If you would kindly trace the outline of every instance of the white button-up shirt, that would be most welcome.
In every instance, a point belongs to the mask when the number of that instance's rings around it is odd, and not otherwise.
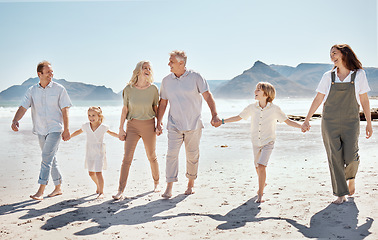
[[[262,146],[272,141],[275,141],[276,137],[275,131],[277,122],[284,122],[287,118],[287,117],[278,106],[273,104],[269,102],[265,108],[261,108],[258,102],[254,103],[256,104],[251,104],[246,107],[239,115],[241,118],[246,120],[251,116],[251,132],[252,144],[256,146]]]
[[[202,103],[202,93],[209,91],[209,86],[205,79],[198,73],[188,69],[183,75],[178,78],[172,73],[165,77],[162,81],[160,91],[160,96],[161,98],[169,101],[170,106],[167,128],[170,129],[175,129],[181,131],[189,131],[204,127],[201,119]]]
[[[26,109],[31,108],[31,113],[33,125],[33,133],[40,135],[46,135],[53,132],[63,132],[63,117],[61,109],[72,106],[72,104],[65,88],[61,85],[55,82],[51,81],[45,88],[41,87],[39,83],[30,87],[27,91],[20,105]]]
[[[354,80],[355,89],[355,93],[356,99],[359,105],[361,105],[360,102],[360,94],[368,93],[366,92],[370,91],[370,88],[367,79],[365,71],[363,69],[359,69],[356,74],[355,81]],[[331,72],[335,72],[335,82],[341,82],[337,75],[337,68],[334,69],[325,73],[324,74],[316,90],[316,91],[325,95],[323,102],[325,102],[327,98],[330,91],[332,79],[331,81]],[[351,80],[351,76],[354,72],[355,71],[350,71],[349,75],[344,79],[342,83],[349,83]]]

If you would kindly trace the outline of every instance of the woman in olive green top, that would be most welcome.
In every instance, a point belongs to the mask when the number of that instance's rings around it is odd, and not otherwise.
[[[130,81],[123,91],[123,107],[120,121],[119,136],[120,140],[125,141],[125,151],[120,173],[119,188],[118,193],[112,197],[117,200],[122,198],[123,192],[125,188],[131,164],[137,143],[142,138],[145,148],[148,160],[150,161],[151,170],[154,183],[154,190],[156,191],[159,180],[159,168],[155,150],[156,146],[155,120],[159,98],[158,89],[156,85],[152,84],[153,80],[153,74],[150,62],[146,61],[140,61],[137,65],[133,72],[133,75]],[[124,126],[127,119],[127,124],[126,131],[125,133]]]

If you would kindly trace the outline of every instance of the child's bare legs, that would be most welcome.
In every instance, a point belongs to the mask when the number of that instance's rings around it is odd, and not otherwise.
[[[100,199],[104,198],[104,191],[103,193],[104,185],[104,179],[102,173],[103,172],[96,172],[96,174],[98,185],[97,184],[98,194],[97,199]]]
[[[194,179],[189,179],[188,182],[187,190],[185,191],[185,195],[189,195],[194,193],[193,189],[194,185]]]
[[[168,182],[167,185],[166,189],[164,193],[162,195],[163,198],[168,198],[172,197],[172,194],[173,182]]]
[[[96,193],[98,194],[97,199],[100,199],[104,197],[103,189],[104,187],[104,180],[102,174],[102,172],[89,172],[89,175],[91,178],[95,183],[97,187]]]
[[[257,203],[261,203],[265,201],[263,200],[262,200],[264,188],[265,188],[266,182],[265,184],[266,178],[266,166],[259,164],[258,163],[258,167],[256,169],[258,175],[258,179],[259,187],[257,194],[258,194],[258,197],[256,201]]]
[[[37,189],[37,193],[33,195],[30,195],[30,199],[31,198],[35,200],[43,200],[43,195],[46,185],[41,184],[38,190]]]
[[[99,185],[98,180],[96,174],[96,172],[93,172],[89,171],[89,175],[93,181],[96,185],[97,189],[96,188],[96,193],[99,194]]]
[[[349,193],[350,191],[349,196],[352,196],[355,192],[355,179],[350,179],[349,178],[348,183]]]

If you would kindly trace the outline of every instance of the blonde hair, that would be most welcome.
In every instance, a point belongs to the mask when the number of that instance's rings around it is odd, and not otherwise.
[[[185,51],[175,50],[171,52],[170,55],[170,56],[174,56],[178,62],[183,61],[184,63],[184,65],[186,65],[187,57]]]
[[[273,85],[267,82],[259,82],[256,86],[257,89],[261,89],[267,97],[266,101],[268,102],[272,102],[274,100],[276,93],[275,89]]]
[[[151,73],[150,75],[147,79],[147,81],[152,84],[154,80],[153,77],[153,72],[151,63],[148,61],[145,60],[143,61],[138,62],[133,72],[133,74],[128,84],[129,85],[132,87],[138,82],[138,76],[142,70],[143,66],[144,63],[148,63],[150,65],[151,71],[150,69]]]
[[[93,111],[97,113],[98,114],[100,123],[102,123],[104,119],[104,117],[102,113],[102,111],[100,107],[92,106],[90,108],[89,106],[88,112],[91,111]]]

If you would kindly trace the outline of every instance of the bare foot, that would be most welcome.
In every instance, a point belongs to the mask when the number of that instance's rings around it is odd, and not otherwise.
[[[162,195],[163,198],[168,199],[172,197],[172,194],[173,182],[168,182],[167,185],[166,189],[164,193]]]
[[[112,197],[114,200],[118,200],[122,198],[123,198],[123,192],[119,191],[118,192],[117,194],[112,196]]]
[[[258,203],[262,203],[266,201],[262,199],[263,195],[258,195],[258,197],[255,202]]]
[[[160,192],[161,190],[159,187],[159,183],[154,183],[154,192]]]
[[[350,179],[348,182],[348,186],[350,194],[349,192],[349,196],[352,196],[355,192],[355,179]]]
[[[36,194],[34,195],[30,195],[30,199],[31,198],[35,200],[42,201],[43,200],[43,196],[41,195]]]
[[[193,188],[190,187],[189,186],[185,192],[185,196],[186,195],[194,194],[195,192],[194,193]]]
[[[62,193],[61,189],[55,189],[53,192],[48,195],[48,197],[52,197],[60,195],[62,195]]]
[[[332,203],[337,204],[341,204],[345,202],[346,202],[346,200],[345,196],[341,196],[343,197],[338,197],[337,199],[332,202]]]
[[[187,188],[185,192],[185,195],[195,194],[194,193],[193,189],[194,185],[194,181],[193,179],[189,179]]]
[[[104,194],[103,193],[99,193],[97,197],[95,198],[98,199],[103,199],[104,198]]]
[[[172,197],[172,190],[170,189],[166,189],[166,190],[162,195],[163,198],[168,199]]]

